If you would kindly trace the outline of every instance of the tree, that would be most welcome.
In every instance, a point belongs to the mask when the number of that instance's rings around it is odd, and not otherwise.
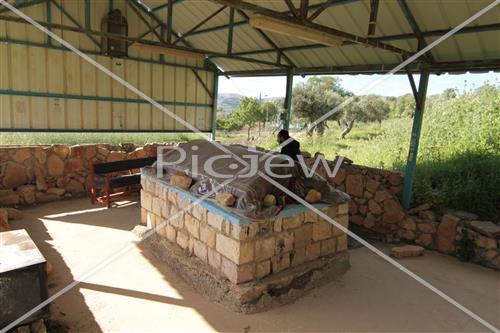
[[[304,83],[297,85],[293,90],[292,106],[294,114],[304,121],[306,126],[314,122],[319,118],[333,109],[341,103],[347,95],[350,97],[351,93],[341,87],[339,78],[330,76],[323,77],[311,77]],[[316,125],[316,127],[308,131],[308,135],[312,135],[314,129],[318,135],[322,135],[327,127],[326,123],[327,119],[325,119]],[[339,119],[340,114],[336,113],[329,118],[334,119]]]
[[[338,122],[343,130],[338,139],[343,140],[347,134],[351,131],[354,125],[355,121],[371,122],[376,121],[380,123],[382,120],[388,117],[389,109],[389,105],[383,97],[375,95],[368,95],[364,96],[353,97],[353,99],[343,107],[341,117]]]
[[[402,96],[398,97],[394,104],[394,108],[392,112],[396,117],[405,118],[412,118],[415,110],[415,100],[413,94],[407,94]]]
[[[455,88],[446,88],[441,95],[444,99],[448,100],[449,99],[454,99],[458,97],[458,90]]]
[[[278,114],[278,107],[276,103],[270,102],[266,102],[261,105],[263,120],[264,129],[265,127],[267,122],[277,121],[276,120],[276,118]]]
[[[241,99],[239,104],[236,110],[232,116],[235,122],[239,124],[242,127],[247,126],[247,140],[250,140],[250,131],[261,118],[261,108],[256,98],[246,97]]]

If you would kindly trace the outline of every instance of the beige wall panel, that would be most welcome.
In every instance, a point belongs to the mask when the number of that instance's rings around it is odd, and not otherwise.
[[[11,101],[12,97],[10,96],[4,95],[0,95],[0,128],[9,128],[13,126],[12,123],[12,114]]]
[[[156,101],[160,101],[160,102],[164,100],[163,91],[163,73],[162,66],[157,64],[152,64],[152,93],[151,97]],[[152,129],[156,130],[163,129],[163,120],[165,113],[155,106],[152,106]]]
[[[98,129],[110,129],[112,125],[112,121],[111,114],[112,109],[111,102],[104,102],[98,101],[97,104],[97,121]]]
[[[138,117],[139,109],[139,105],[136,103],[125,103],[126,123],[126,129],[139,129],[139,115]],[[133,61],[125,61],[125,77],[128,82],[134,86],[138,88],[138,63]],[[137,95],[128,89],[125,89],[125,97],[128,98],[133,99],[137,98]]]
[[[29,113],[29,98],[20,96],[12,96],[13,118],[13,126],[23,128],[30,128]]]
[[[126,118],[125,103],[120,102],[118,103],[112,103],[113,121],[113,128],[123,130],[126,126]],[[112,59],[112,69],[113,73],[119,76],[120,78],[125,79],[125,61],[121,59]],[[111,78],[112,86],[112,98],[124,98],[126,89],[124,85],[117,81]]]
[[[101,31],[101,21],[104,16],[109,12],[109,1],[105,1],[99,0],[101,1],[92,1],[90,10],[91,14],[91,30]],[[83,9],[82,13],[85,13],[84,5],[84,1],[78,1],[82,3],[81,5]]]
[[[185,68],[176,67],[175,70],[176,90],[175,93],[176,99],[175,97],[176,102],[186,102],[186,75],[187,69]],[[177,105],[175,109],[177,116],[183,119],[186,119],[186,110],[185,106],[181,106]],[[180,122],[176,121],[175,128],[177,130],[183,130],[187,128]]]
[[[51,4],[51,11],[52,23],[57,24],[63,24],[63,15],[61,11],[55,6]],[[67,32],[60,30],[62,29],[51,29],[52,32],[60,37],[64,38],[64,34]],[[60,47],[62,45],[56,41],[57,40],[52,39],[52,45]]]
[[[6,29],[7,22],[3,21],[0,21],[0,38],[6,38],[7,36],[7,27]]]
[[[139,105],[136,103],[125,103],[126,121],[126,129],[139,129],[139,116],[138,118],[139,112]]]
[[[84,60],[80,60],[81,72],[81,87],[82,95],[89,96],[97,96],[97,84],[96,80],[97,70],[93,65]],[[82,127],[85,129],[97,129],[97,102],[90,100],[82,100]],[[95,60],[96,56],[89,56]]]
[[[10,60],[8,56],[10,45],[0,44],[0,89],[7,90],[11,89],[10,84],[10,76],[11,74],[9,69],[10,65]],[[12,126],[12,114],[11,101],[12,97],[7,95],[0,95],[0,128],[8,128]]]
[[[112,109],[111,102],[103,102],[99,101],[97,104],[97,109],[98,129],[105,129],[112,128]],[[97,77],[96,75],[97,83],[97,96],[106,97],[110,97],[112,84],[111,83],[111,78],[100,70],[97,70]],[[98,62],[110,70],[111,64],[111,59],[104,57],[98,57]]]
[[[191,103],[196,103],[198,81],[195,75],[191,69],[186,70],[187,75],[186,80],[186,102]],[[186,119],[192,126],[196,127],[196,107],[192,106],[187,106]]]
[[[12,89],[17,90],[28,90],[28,83],[29,81],[27,64],[28,54],[28,47],[23,45],[12,45],[10,49],[10,54],[9,54],[11,62],[10,69],[11,71]]]
[[[83,7],[83,10],[79,12],[78,7],[79,7],[78,3],[84,4],[84,1],[62,1],[62,5],[66,12],[76,20],[83,26],[84,26],[85,19],[84,15],[85,11]],[[66,41],[77,48],[81,48],[80,42],[80,38],[86,35],[75,32],[69,31],[62,31],[60,36]],[[60,15],[60,18],[63,25],[71,26],[75,26],[71,20],[65,15],[59,11],[57,7],[53,5],[51,10],[56,12],[56,15]]]
[[[211,107],[205,109],[205,129],[207,130],[211,129],[212,125],[212,117],[213,111]],[[213,91],[214,80],[214,76],[213,73],[207,73],[207,79],[206,84],[208,88],[212,91]],[[213,105],[213,98],[207,95],[206,98],[206,103],[209,104]]]
[[[63,63],[63,56],[64,52],[59,51],[55,50],[47,49],[47,58],[46,60],[48,84],[48,91],[54,93],[64,93],[64,86]]]
[[[0,127],[17,128],[86,129],[133,129],[154,130],[187,130],[182,123],[176,121],[148,104],[70,99],[46,97],[0,95]],[[139,97],[76,55],[70,52],[16,44],[0,44],[0,50],[3,60],[0,64],[1,74],[0,89],[27,91],[44,93],[139,99]],[[112,59],[101,56],[90,56],[158,101],[174,101],[182,103],[205,103],[210,99],[190,69],[119,59]],[[210,108],[191,106],[162,104],[168,109],[202,130],[210,129]],[[204,71],[198,71],[201,78],[209,87],[212,74]],[[81,42],[86,36],[69,36],[73,44]],[[165,57],[172,61],[181,61],[172,57]],[[63,17],[64,24],[73,24]],[[65,7],[69,12],[70,8],[65,3]],[[75,4],[73,10],[80,8]]]
[[[151,121],[151,114],[152,110],[151,109],[151,105],[147,104],[139,104],[139,124],[140,128],[145,130],[149,130],[152,128]]]
[[[66,124],[65,117],[65,104],[63,99],[57,98],[48,98],[48,108],[49,118],[48,120],[49,124],[49,128],[58,129],[65,128]]]
[[[65,77],[65,92],[68,94],[77,95],[81,95],[81,67],[80,69],[81,58],[77,55],[73,53],[69,52],[64,52],[64,65],[65,69],[64,73]]]
[[[36,92],[47,92],[47,79],[46,56],[46,50],[42,48],[29,47],[28,50],[29,55],[28,66],[30,79],[29,80],[29,90]],[[30,97],[30,106],[31,128],[47,128],[49,116],[48,113],[48,102],[47,98],[41,97]]]
[[[151,96],[151,64],[147,63],[139,63],[139,76],[138,74],[139,82],[139,90],[140,90],[149,96]],[[150,104],[140,104],[139,109],[139,124],[141,129],[151,129],[152,112]],[[140,98],[136,96],[135,98]]]
[[[83,100],[82,103],[82,128],[85,129],[94,129],[98,128],[97,115],[97,102],[95,101]]]
[[[65,104],[66,110],[66,115],[67,123],[65,127],[69,128],[70,129],[81,129],[82,127],[83,120],[82,109],[82,101],[78,100],[73,100],[67,99]]]
[[[41,92],[47,92],[47,70],[46,53],[46,49],[33,47],[28,48],[29,58],[29,71],[30,79],[29,83],[30,91]]]
[[[173,101],[175,98],[175,69],[170,66],[164,66],[163,70],[164,86],[163,84],[164,94],[164,99],[168,101]],[[165,115],[164,120],[164,129],[170,129],[174,128],[174,124],[175,122],[174,118],[170,115]],[[164,105],[168,110],[173,113],[175,112],[173,105]]]
[[[12,84],[11,85],[12,89],[25,91],[29,89],[28,60],[28,46],[18,45],[15,47],[11,47],[10,51],[11,63],[10,67],[11,73],[10,75]],[[13,96],[12,101],[12,105],[14,108],[13,121],[14,119],[13,125],[16,127],[30,127],[30,97],[18,96]]]
[[[73,95],[81,95],[80,57],[73,53],[65,52],[64,55],[64,61],[65,89],[65,93]],[[67,122],[67,126],[72,129],[78,129],[82,127],[82,119],[81,100],[67,99],[65,105],[67,113],[66,116]]]
[[[47,109],[48,102],[46,98],[42,97],[31,97],[30,111],[31,118],[30,120],[32,128],[48,128],[48,122],[49,118],[48,114]]]
[[[184,116],[186,112],[186,108],[185,106],[181,106],[175,105],[177,106],[173,107],[174,111],[174,113],[178,118],[185,119]],[[178,131],[184,130],[188,130],[182,123],[176,120],[175,121],[175,127],[174,129]]]
[[[99,70],[95,66],[82,59],[80,60],[81,76],[81,87],[83,95],[94,96],[98,95],[97,73]],[[89,57],[95,60],[97,56],[91,56]]]
[[[10,49],[10,45],[0,43],[0,89],[10,89],[10,65],[11,67],[10,62],[11,58],[9,57]]]
[[[35,20],[40,21],[46,21],[46,7],[45,3],[41,3],[34,6],[29,7],[24,10],[26,14]],[[41,31],[37,28],[31,25],[26,25],[25,30],[26,28],[26,36],[28,41],[39,43],[43,43],[47,41],[47,35]]]
[[[150,129],[181,130],[186,129],[183,125],[156,109],[152,110],[149,104],[70,99],[46,97],[0,95],[0,127],[96,129]],[[70,52],[16,44],[0,44],[0,89],[28,91],[44,93],[139,99],[140,98],[85,61]],[[205,103],[210,99],[200,84],[189,69],[137,62],[132,60],[118,59],[124,66],[120,68],[108,58],[99,56],[91,56],[136,86],[146,94],[158,100],[197,103]],[[10,22],[0,22],[0,37],[43,44],[49,39],[44,33],[29,25]],[[210,127],[210,108],[167,104],[165,107],[198,127],[205,130]],[[147,31],[148,27],[138,19],[125,0],[118,0],[113,3],[127,18],[130,36],[137,36]],[[73,45],[86,50],[97,50],[95,44],[84,34],[54,29],[52,30]],[[101,20],[109,11],[109,0],[92,0],[91,5],[91,29],[101,31]],[[56,0],[80,25],[85,26],[85,2],[78,0]],[[28,15],[36,20],[46,21],[47,16],[47,3],[40,3],[22,10]],[[51,8],[52,22],[72,26],[76,25],[52,3]],[[171,56],[164,56],[165,61],[173,63],[202,66],[202,61]],[[129,48],[129,55],[158,61],[160,55]],[[199,70],[200,76],[208,82],[213,74]],[[152,33],[147,35],[147,40],[157,40],[156,36]],[[60,46],[53,39],[51,45]],[[101,37],[94,36],[99,42]],[[151,24],[157,24],[150,19]]]
[[[205,107],[196,107],[196,111],[195,115],[196,117],[195,122],[195,126],[201,130],[205,130]],[[206,97],[206,92],[202,85],[199,81],[197,81],[196,98],[196,102],[205,104],[206,102],[205,95]],[[198,72],[199,75],[203,82],[206,83],[206,73],[204,72]]]
[[[9,22],[8,24],[7,22],[7,37],[11,39],[25,40],[27,39],[26,30],[27,25],[25,24]]]

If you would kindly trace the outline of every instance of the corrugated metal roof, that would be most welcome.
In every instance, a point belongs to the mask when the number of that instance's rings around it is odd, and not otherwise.
[[[399,54],[389,51],[357,44],[334,47],[314,46],[308,49],[286,49],[315,44],[295,37],[269,32],[265,32],[271,41],[280,48],[285,48],[284,53],[293,63],[296,68],[306,72],[308,68],[347,66],[379,65],[384,66],[401,62],[403,58]],[[453,28],[492,2],[492,0],[434,0],[406,0],[408,6],[419,28],[424,34]],[[436,62],[477,61],[493,60],[500,64],[500,26],[495,30],[472,32],[452,36],[432,49],[431,53]],[[370,12],[370,0],[336,0],[313,21],[321,25],[364,37],[367,37]],[[417,52],[418,43],[413,31],[397,1],[381,0],[379,4],[377,23],[374,38],[382,38],[383,42],[413,53]],[[263,35],[246,23],[234,25],[232,52],[242,57],[276,63],[278,57],[276,51],[257,53],[263,50],[272,50],[273,46]],[[199,32],[185,38],[193,47],[214,52],[227,53],[229,8],[226,8],[197,30],[213,29],[205,32]],[[222,6],[210,0],[184,0],[174,5],[173,30],[184,34]],[[287,70],[282,66],[272,66],[268,64],[254,63],[219,57],[213,57],[209,59],[223,70],[231,72],[258,70]],[[500,25],[500,6],[497,6],[473,22],[467,27],[478,27],[488,25]],[[280,12],[286,12],[290,9],[283,0],[249,0],[246,2]],[[166,0],[142,0],[148,7],[153,8],[166,4]],[[153,13],[161,18],[167,18],[167,6]],[[424,38],[428,45],[440,37],[438,33]],[[245,21],[245,17],[235,10],[235,22]],[[319,5],[327,0],[309,0],[309,6]],[[281,65],[290,65],[285,58],[281,56]],[[300,0],[293,0],[295,7],[300,8]],[[252,15],[250,11],[245,11],[246,16]],[[310,15],[316,10],[310,10]],[[404,35],[399,38],[393,36]]]

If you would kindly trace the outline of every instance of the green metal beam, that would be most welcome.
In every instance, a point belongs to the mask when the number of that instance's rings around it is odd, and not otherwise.
[[[500,30],[500,23],[493,23],[495,24],[481,25],[482,26],[465,27],[459,31],[456,32],[455,35],[492,31],[496,31]],[[381,42],[388,42],[402,40],[416,39],[417,37],[414,33],[403,34],[384,36],[373,38]],[[320,44],[305,44],[305,45],[285,47],[280,48],[283,52],[287,51],[310,50],[318,48],[327,48],[331,46]],[[248,55],[268,53],[275,52],[275,49],[270,48],[269,49],[253,50],[233,53],[238,56]],[[424,32],[421,33],[425,38],[430,37],[439,37],[449,32],[449,29],[439,29],[441,30],[436,30]],[[344,41],[342,46],[349,45],[354,45],[355,43],[347,41]]]
[[[112,97],[107,97],[84,95],[78,95],[55,93],[35,92],[31,91],[11,90],[0,89],[0,95],[22,96],[31,97],[36,97],[55,98],[77,100],[88,100],[108,102],[130,103],[143,104],[150,104],[149,102],[143,99],[120,98]],[[199,103],[181,102],[174,101],[168,100],[157,100],[158,103],[164,105],[184,106],[201,107],[211,107],[212,104]]]
[[[291,116],[292,93],[293,87],[293,72],[292,70],[288,70],[286,80],[286,91],[284,104],[284,108],[287,112],[284,125],[284,129],[288,131],[290,126]]]
[[[418,40],[418,50],[425,48],[427,44],[421,31],[408,5],[405,0],[398,0],[401,9],[407,21]],[[430,49],[424,56],[428,58],[431,62],[435,62],[435,60]]]
[[[151,59],[136,57],[128,56],[126,59],[140,62],[156,64],[182,68],[186,68],[206,71],[211,72],[216,71],[207,67],[203,67],[186,65],[175,63],[167,62],[163,61],[163,62]],[[73,52],[64,47],[56,46],[26,41],[11,39],[4,38],[0,38],[0,42],[5,43],[10,43],[14,44],[31,46],[36,47],[59,50],[67,52]],[[98,52],[90,50],[80,49],[79,50],[87,54],[94,55],[105,56]]]
[[[160,33],[163,39],[164,39],[164,35],[165,31],[163,26],[161,24],[157,23],[156,25],[152,26],[153,30],[152,31],[149,27],[148,30],[138,36],[137,39],[141,39],[150,33],[151,33],[159,27],[161,28],[161,33]],[[129,47],[135,43],[137,41],[132,41],[128,43],[128,47]]]
[[[226,8],[226,6],[222,6],[211,14],[184,33],[174,41],[174,45],[181,41],[206,23]]]
[[[217,110],[218,104],[217,106],[218,92],[219,73],[214,73],[213,92],[213,97],[212,110],[213,110],[212,114],[212,118],[211,139],[214,140],[216,139],[217,119]]]
[[[463,61],[451,62],[439,62],[431,64],[412,63],[406,66],[411,73],[418,73],[424,70],[434,74],[453,73],[477,72],[500,71],[500,58],[499,59]],[[397,67],[401,63],[393,63],[389,64],[372,64],[344,66],[301,67],[294,69],[295,75],[329,75],[352,74],[386,74],[391,69]],[[286,69],[266,69],[262,70],[225,71],[220,75],[229,76],[241,76],[245,77],[260,76],[283,76],[287,74]],[[395,74],[400,74],[401,72]]]
[[[424,111],[428,84],[429,80],[429,72],[421,72],[418,93],[418,97],[416,100],[415,112],[413,122],[406,168],[404,177],[403,192],[402,204],[405,209],[409,209],[411,200],[412,188],[416,165],[417,156]]]
[[[192,36],[206,33],[216,31],[223,30],[229,28],[229,24],[223,24],[225,25],[221,25],[204,29],[203,30],[199,30],[192,34]],[[336,6],[345,5],[350,3],[362,1],[360,0],[337,0],[327,5],[327,8]],[[249,24],[249,22],[246,18],[245,20],[234,22],[234,27]],[[308,11],[314,10],[319,8],[325,4],[322,3],[320,4],[315,4],[308,7]],[[281,14],[288,15],[293,13],[290,11],[283,11],[285,12],[281,12]]]
[[[14,3],[14,7],[15,7],[18,9],[26,8],[29,7],[42,3],[46,2],[46,0],[36,0],[30,1],[20,0],[22,1],[17,1]],[[11,10],[7,8],[3,8],[1,9],[0,10],[0,14],[5,13],[10,11]]]

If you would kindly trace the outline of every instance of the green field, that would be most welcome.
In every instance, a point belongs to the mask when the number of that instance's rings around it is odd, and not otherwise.
[[[0,144],[5,145],[16,145],[20,144],[27,145],[65,144],[73,145],[87,143],[132,143],[141,144],[157,142],[187,141],[202,137],[203,136],[191,133],[53,133],[13,132],[11,133],[0,133]]]

